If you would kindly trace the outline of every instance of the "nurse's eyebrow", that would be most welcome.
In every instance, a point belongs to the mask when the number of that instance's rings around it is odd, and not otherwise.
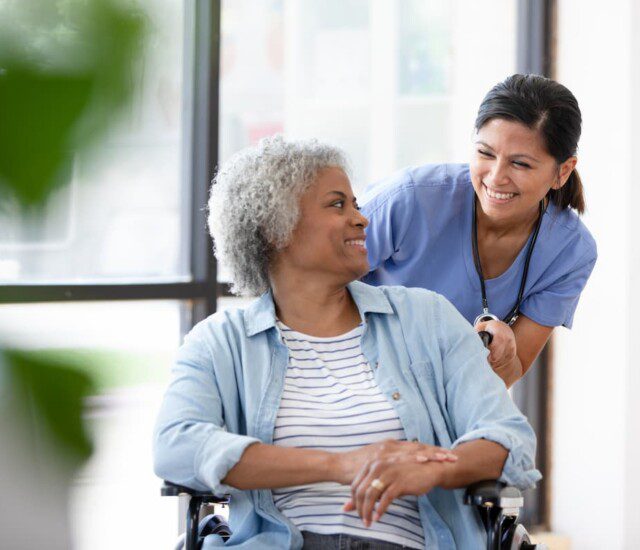
[[[532,156],[522,153],[518,153],[511,155],[511,158],[527,158],[535,162],[539,162],[539,159],[536,158]],[[493,151],[493,148],[485,142],[479,140],[475,143],[481,145]]]

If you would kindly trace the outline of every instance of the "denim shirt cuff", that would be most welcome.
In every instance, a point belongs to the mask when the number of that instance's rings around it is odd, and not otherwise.
[[[240,490],[224,484],[222,482],[228,473],[239,461],[246,448],[252,444],[261,442],[257,438],[229,433],[223,430],[216,430],[216,432],[206,439],[196,454],[194,462],[195,471],[198,479],[213,491],[217,495],[236,493]]]
[[[452,447],[454,448],[463,443],[474,440],[483,439],[497,443],[506,449],[509,453],[504,465],[499,481],[506,483],[507,485],[514,486],[522,490],[535,487],[535,483],[541,479],[542,475],[535,467],[533,459],[522,447],[521,443],[505,432],[494,430],[477,430],[467,433],[454,442]]]

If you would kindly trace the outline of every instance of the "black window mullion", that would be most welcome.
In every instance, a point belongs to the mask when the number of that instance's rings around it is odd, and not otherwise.
[[[188,3],[194,17],[191,33],[194,39],[192,53],[194,62],[193,71],[193,107],[191,113],[192,130],[190,147],[191,163],[191,268],[194,279],[205,284],[206,289],[200,300],[192,302],[189,315],[183,328],[187,330],[196,323],[216,311],[217,299],[217,266],[206,224],[208,191],[218,163],[219,70],[220,28],[221,3],[217,0],[193,1]]]

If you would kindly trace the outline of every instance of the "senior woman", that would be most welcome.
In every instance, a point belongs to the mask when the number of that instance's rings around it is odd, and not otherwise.
[[[472,328],[446,299],[427,290],[369,286],[357,280],[369,271],[364,232],[368,222],[360,213],[349,182],[344,156],[338,149],[312,141],[288,142],[275,136],[234,156],[220,171],[211,192],[209,223],[218,258],[230,268],[236,293],[261,296],[245,309],[224,310],[199,323],[184,340],[160,411],[155,434],[155,472],[162,478],[198,489],[233,494],[229,521],[234,534],[225,546],[241,548],[418,548],[441,549],[482,547],[484,536],[474,511],[463,505],[460,488],[481,479],[500,478],[525,489],[541,477],[534,467],[535,437],[528,423],[514,405],[497,375],[486,365],[486,353]],[[204,548],[222,546],[222,541],[214,535],[206,537]]]

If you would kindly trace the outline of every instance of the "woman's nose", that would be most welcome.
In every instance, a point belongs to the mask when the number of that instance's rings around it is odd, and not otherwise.
[[[369,225],[369,222],[367,218],[358,210],[355,211],[354,221],[354,225],[365,228]]]
[[[496,186],[507,184],[509,180],[506,168],[501,162],[495,162],[492,166],[490,171],[485,179],[486,183],[489,183]]]

